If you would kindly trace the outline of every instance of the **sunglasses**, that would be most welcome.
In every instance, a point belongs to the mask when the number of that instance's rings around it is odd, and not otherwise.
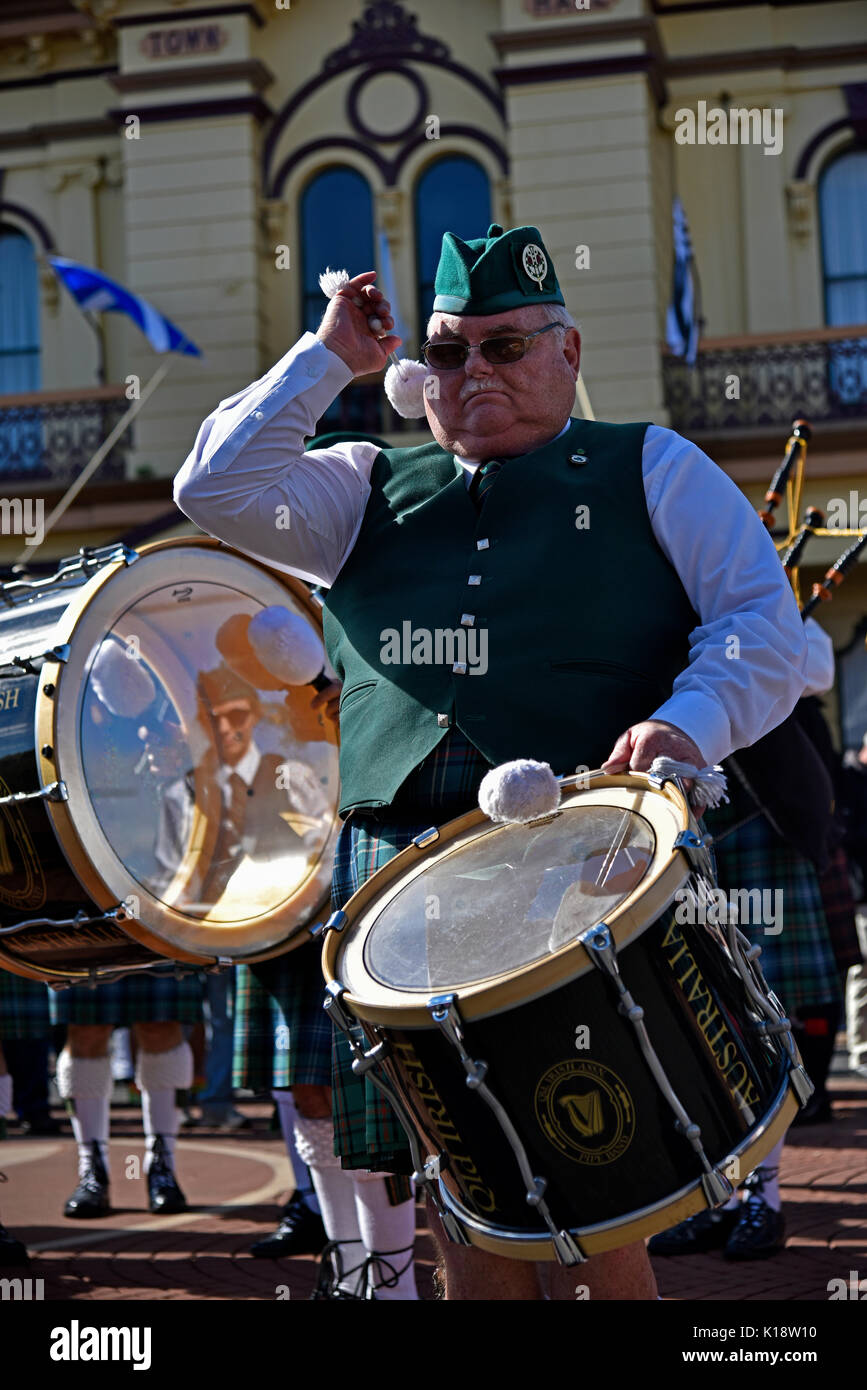
[[[525,335],[498,336],[483,340],[477,347],[458,340],[450,340],[435,342],[428,340],[421,346],[421,355],[428,366],[438,371],[457,370],[465,364],[471,352],[478,350],[487,363],[498,366],[512,364],[524,358],[531,340],[553,328],[562,328],[566,326],[553,320],[535,332]]]
[[[253,712],[249,709],[236,708],[214,713],[213,718],[218,725],[224,720],[229,724],[232,729],[241,729],[253,716]]]

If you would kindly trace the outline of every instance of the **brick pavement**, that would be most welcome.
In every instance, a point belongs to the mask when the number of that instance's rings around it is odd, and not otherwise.
[[[253,1128],[227,1135],[201,1129],[184,1132],[179,1142],[178,1173],[193,1210],[175,1217],[154,1217],[147,1211],[144,1179],[134,1176],[144,1153],[138,1114],[132,1107],[112,1111],[111,1169],[114,1210],[107,1219],[75,1223],[60,1216],[61,1204],[75,1183],[75,1155],[71,1139],[17,1137],[15,1129],[0,1147],[0,1166],[9,1179],[0,1189],[0,1211],[5,1225],[26,1241],[33,1257],[29,1276],[44,1279],[46,1300],[275,1300],[280,1286],[287,1286],[293,1299],[307,1299],[316,1278],[313,1256],[275,1261],[251,1259],[248,1246],[276,1225],[278,1204],[289,1194],[289,1167],[279,1137],[268,1129],[269,1107],[245,1103],[240,1107],[253,1119]],[[781,1176],[787,1222],[787,1245],[782,1255],[762,1262],[732,1265],[716,1255],[654,1261],[661,1294],[670,1300],[827,1300],[829,1280],[856,1270],[867,1279],[867,1083],[845,1074],[831,1078],[835,1117],[830,1124],[792,1131],[784,1154]],[[432,1298],[433,1246],[418,1208],[418,1283],[423,1298]]]

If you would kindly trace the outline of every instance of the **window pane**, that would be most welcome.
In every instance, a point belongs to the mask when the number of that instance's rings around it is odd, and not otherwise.
[[[433,300],[433,285],[444,232],[449,230],[466,240],[484,237],[491,220],[491,202],[489,180],[483,168],[475,160],[460,156],[449,156],[437,161],[420,177],[416,190],[415,210],[417,263],[419,344],[423,339]]]
[[[867,151],[852,151],[835,160],[824,173],[820,183],[819,196],[825,288],[826,320],[830,325],[864,322],[867,293]]]
[[[35,257],[32,246],[26,235],[11,226],[0,226],[0,393],[5,394],[37,390],[40,384],[39,339],[39,292]]]
[[[318,277],[325,268],[346,269],[353,276],[375,268],[372,200],[369,185],[360,172],[344,167],[335,167],[316,176],[303,192],[301,203],[303,316],[303,329],[316,332],[327,303],[319,288]]]

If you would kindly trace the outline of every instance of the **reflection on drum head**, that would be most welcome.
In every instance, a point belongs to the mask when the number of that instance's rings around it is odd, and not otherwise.
[[[426,990],[456,988],[527,965],[566,945],[618,907],[640,884],[654,856],[656,841],[650,822],[636,813],[613,807],[577,805],[565,809],[545,827],[510,825],[485,830],[474,840],[439,856],[390,900],[374,922],[364,947],[364,965],[379,982],[397,989]]]

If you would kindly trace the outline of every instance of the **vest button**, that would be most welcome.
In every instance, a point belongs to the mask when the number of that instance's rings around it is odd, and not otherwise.
[[[477,547],[477,550],[481,551],[490,548],[490,542],[488,538],[478,539],[476,543]]]
[[[582,451],[578,451],[570,457],[570,462],[576,465],[582,465],[587,463],[587,455]]]
[[[469,576],[467,581],[468,585],[473,586],[477,586],[481,584],[481,575],[474,574]]]
[[[472,627],[475,622],[475,615],[464,613],[461,617],[461,625],[467,627]]]
[[[439,727],[444,728],[449,727],[449,715],[444,713],[437,713],[437,722]]]

